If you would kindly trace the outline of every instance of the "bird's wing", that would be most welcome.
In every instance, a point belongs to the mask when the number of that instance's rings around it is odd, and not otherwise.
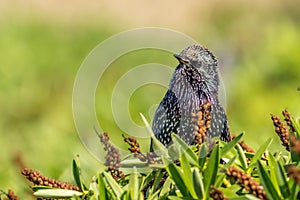
[[[211,125],[208,131],[208,134],[210,138],[215,137],[220,137],[220,139],[227,142],[228,141],[230,141],[230,133],[227,118],[225,112],[223,108],[220,104],[212,104],[211,119]]]
[[[164,145],[168,144],[171,140],[171,133],[174,132],[179,123],[180,119],[180,110],[178,101],[176,95],[170,90],[168,90],[164,98],[161,102],[157,109],[153,120],[152,127],[154,134]]]

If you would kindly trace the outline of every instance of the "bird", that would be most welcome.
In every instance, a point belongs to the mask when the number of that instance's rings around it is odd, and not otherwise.
[[[230,141],[230,132],[227,117],[223,108],[219,101],[218,92],[220,81],[218,73],[218,61],[215,55],[205,47],[197,44],[193,44],[185,48],[178,54],[174,54],[174,56],[179,62],[178,66],[176,67],[169,84],[167,92],[161,101],[155,113],[152,124],[152,130],[155,136],[160,142],[166,146],[169,146],[172,142],[171,134],[175,133],[189,145],[193,144],[195,136],[195,124],[192,119],[193,113],[197,113],[197,109],[206,103],[211,103],[211,123],[209,128],[206,133],[209,138],[217,137],[226,142]]]

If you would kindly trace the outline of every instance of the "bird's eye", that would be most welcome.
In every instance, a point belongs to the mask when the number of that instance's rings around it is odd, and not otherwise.
[[[192,61],[190,62],[192,66],[196,68],[200,68],[202,64],[202,62],[201,61],[197,62],[196,61]]]

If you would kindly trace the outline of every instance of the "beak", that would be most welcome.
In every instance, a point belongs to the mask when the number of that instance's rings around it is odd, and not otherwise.
[[[188,60],[182,56],[178,54],[174,54],[174,56],[180,63],[184,64],[189,63],[189,60]]]

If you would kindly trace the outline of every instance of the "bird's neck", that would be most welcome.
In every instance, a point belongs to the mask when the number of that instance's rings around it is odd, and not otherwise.
[[[218,101],[218,88],[219,86],[218,77],[217,73],[215,77],[207,77],[198,73],[197,70],[196,70],[192,68],[188,69],[184,69],[183,67],[179,65],[176,69],[172,77],[169,87],[171,89],[182,90],[183,87],[186,92],[191,92],[199,94],[204,93],[207,95],[209,95],[211,99],[214,99],[214,101]]]

